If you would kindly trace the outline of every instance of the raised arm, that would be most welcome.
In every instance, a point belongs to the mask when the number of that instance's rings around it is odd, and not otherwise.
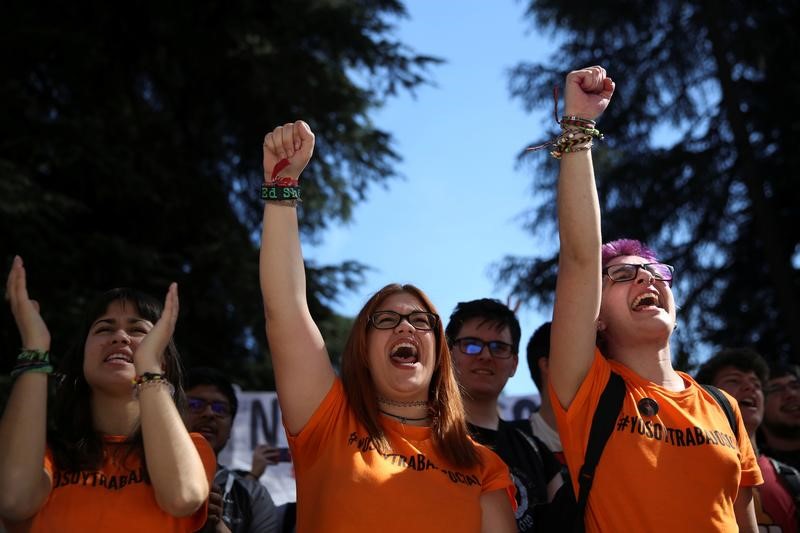
[[[159,506],[165,511],[175,516],[187,516],[196,512],[208,497],[209,483],[204,466],[197,449],[192,441],[175,405],[169,390],[164,386],[141,386],[139,392],[141,426],[148,471]],[[161,373],[163,353],[174,331],[178,315],[178,301],[177,286],[173,283],[168,290],[162,315],[137,348],[134,359],[137,376],[148,372]]]
[[[43,504],[51,489],[51,480],[43,468],[46,440],[47,373],[27,371],[21,374],[14,381],[0,424],[0,516],[11,521],[21,521],[34,515]],[[16,256],[7,280],[6,295],[21,336],[23,350],[48,352],[50,348],[50,334],[40,315],[38,303],[29,298],[26,286],[26,275],[22,259]]]
[[[601,248],[600,213],[590,150],[562,154],[558,185],[558,211],[560,244],[559,265],[551,338],[550,375],[552,386],[562,406],[568,408],[590,367],[594,352],[597,322],[601,298]],[[565,87],[565,112],[567,116],[575,116],[585,119],[594,119],[605,110],[614,91],[614,84],[603,68],[597,66],[570,72],[567,77]]]
[[[288,202],[267,201],[265,205],[260,256],[260,280],[265,309],[266,326],[278,395],[285,424],[290,434],[296,434],[304,427],[329,390],[335,377],[323,339],[309,312],[306,297],[306,280],[300,244],[296,208]],[[265,137],[263,153],[265,178],[270,184],[277,165],[279,171],[275,178],[297,180],[310,159],[314,148],[314,136],[306,122],[298,121],[277,128]]]

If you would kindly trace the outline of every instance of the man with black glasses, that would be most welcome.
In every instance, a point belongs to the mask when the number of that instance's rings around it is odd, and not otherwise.
[[[232,470],[218,464],[209,499],[208,520],[201,532],[208,533],[278,533],[278,516],[275,505],[266,489],[253,474]],[[207,368],[194,368],[187,373],[185,380],[188,407],[185,414],[185,422],[189,431],[200,433],[208,440],[217,457],[230,438],[231,430],[238,406],[235,390],[226,377],[215,369]]]
[[[532,531],[536,519],[534,506],[549,502],[562,483],[559,463],[542,442],[533,436],[527,420],[504,421],[498,415],[498,399],[507,381],[516,372],[521,331],[519,323],[512,310],[497,300],[483,299],[458,303],[445,330],[463,393],[462,397],[470,431],[475,439],[493,450],[507,463],[517,491],[517,525],[520,532]]]

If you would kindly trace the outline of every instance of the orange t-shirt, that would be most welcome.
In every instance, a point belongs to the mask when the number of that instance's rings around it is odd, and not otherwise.
[[[288,438],[293,458],[297,483],[297,532],[347,532],[358,531],[405,532],[440,532],[444,531],[479,532],[481,527],[481,510],[479,499],[483,493],[496,490],[507,490],[513,506],[514,490],[508,469],[499,457],[487,448],[476,443],[484,465],[466,469],[451,466],[434,447],[430,428],[404,425],[388,420],[381,420],[393,452],[384,455],[379,454],[370,443],[368,435],[349,407],[341,381],[337,378],[332,387],[305,427],[296,435]]]
[[[152,532],[193,532],[204,525],[207,514],[207,502],[191,516],[177,518],[163,511],[156,501],[153,487],[144,481],[145,471],[136,453],[129,455],[125,460],[124,466],[117,463],[118,457],[112,451],[116,444],[124,442],[125,436],[109,436],[104,438],[106,451],[103,465],[99,471],[64,472],[56,469],[51,450],[47,448],[44,463],[44,467],[51,479],[52,487],[49,497],[35,516],[25,522],[5,524],[9,533],[95,532],[112,531],[116,533]],[[189,433],[200,455],[210,484],[216,469],[216,455],[201,434]]]
[[[714,399],[687,374],[678,372],[687,387],[683,391],[673,392],[646,380],[618,362],[606,359],[597,351],[591,368],[567,411],[563,409],[551,386],[549,390],[574,489],[578,490],[578,472],[583,463],[592,419],[602,392],[609,379],[611,369],[621,375],[626,385],[626,395],[613,432],[607,443],[597,468],[588,501],[586,516],[586,531],[713,532],[738,530],[733,505],[740,487],[759,485],[763,480],[736,402],[728,395],[738,423],[738,440],[734,435],[724,411]],[[640,413],[639,402],[645,398],[654,400],[658,410],[651,416]]]

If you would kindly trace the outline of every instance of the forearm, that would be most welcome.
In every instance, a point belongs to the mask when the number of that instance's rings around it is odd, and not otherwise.
[[[599,276],[600,264],[600,250],[602,243],[600,227],[600,210],[590,149],[579,152],[566,154],[562,157],[558,185],[558,211],[561,265],[567,266],[575,264],[588,270],[593,269],[586,274]]]
[[[296,209],[288,206],[266,203],[264,211],[262,234],[262,243],[260,253],[260,281],[267,319],[271,322],[279,321],[294,322],[297,314],[307,312],[305,271],[300,242]]]
[[[757,533],[758,529],[753,500],[753,491],[752,487],[740,487],[738,495],[734,503],[734,509],[737,523],[740,532],[753,533]]]
[[[0,514],[4,517],[17,520],[29,517],[41,506],[49,491],[49,480],[43,469],[46,439],[47,374],[29,372],[21,375],[15,380],[0,423]]]
[[[154,489],[157,501],[162,509],[175,516],[187,516],[192,514],[201,506],[208,496],[209,485],[201,458],[185,427],[166,386],[142,387],[139,395],[141,418],[141,426],[148,472]]]

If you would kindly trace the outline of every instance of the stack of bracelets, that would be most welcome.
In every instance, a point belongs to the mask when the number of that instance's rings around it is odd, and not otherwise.
[[[566,153],[578,152],[591,149],[593,139],[603,140],[603,135],[596,128],[596,122],[592,120],[573,116],[564,116],[559,123],[562,129],[562,134],[553,141],[551,145],[554,148],[549,152],[554,158],[559,159]]]
[[[168,388],[170,396],[174,395],[174,387],[166,378],[165,374],[146,372],[136,378],[132,381],[134,398],[138,398],[139,394],[143,389],[158,386],[165,386]]]
[[[286,168],[289,164],[288,159],[281,159],[275,166],[269,180],[266,180],[261,190],[261,198],[267,201],[274,202],[291,207],[296,207],[297,202],[302,200],[298,180],[287,177],[278,177],[279,172]]]
[[[14,378],[24,373],[31,372],[48,374],[53,372],[53,368],[50,363],[49,358],[49,352],[38,350],[27,350],[23,349],[18,356],[16,364],[11,373],[11,377]]]

